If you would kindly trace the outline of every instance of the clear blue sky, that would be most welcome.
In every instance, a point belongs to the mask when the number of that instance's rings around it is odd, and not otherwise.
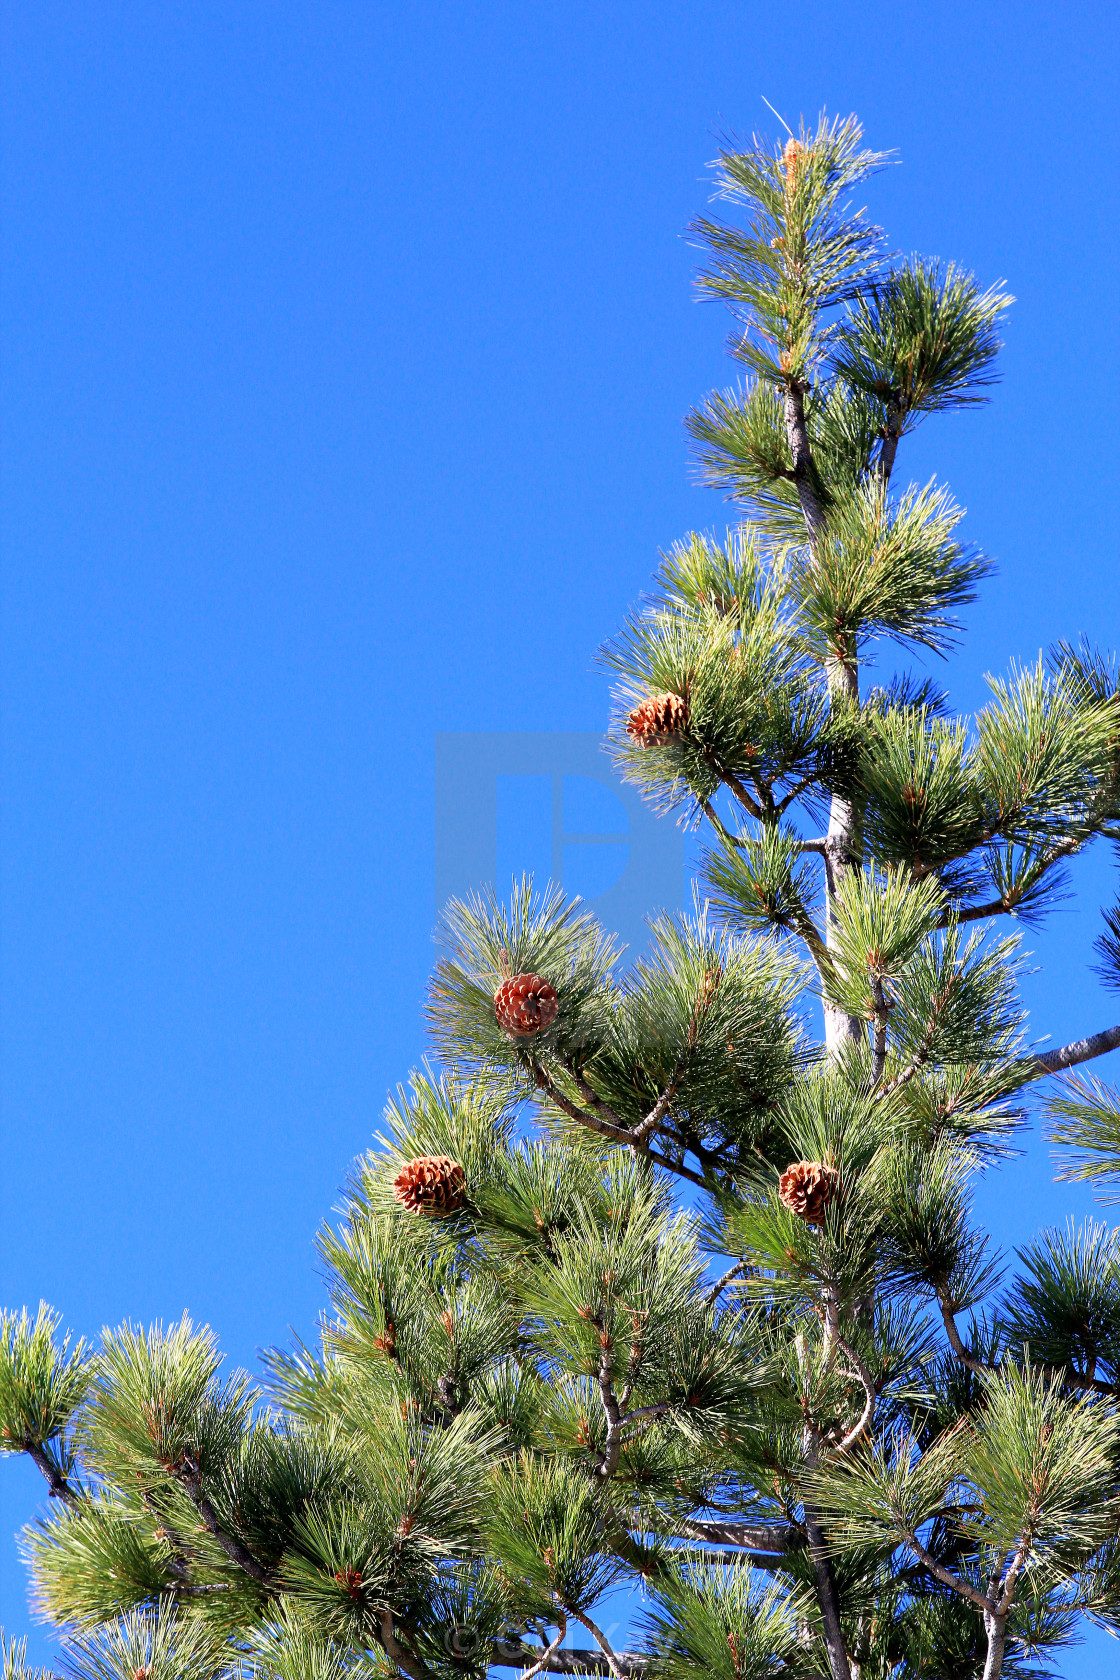
[[[5,18],[3,1072],[1,1300],[54,1303],[78,1331],[190,1311],[213,1324],[235,1363],[311,1324],[323,1298],[311,1242],[394,1084],[424,1052],[421,1001],[432,952],[434,735],[440,730],[599,730],[608,690],[593,653],[649,578],[660,545],[725,517],[721,503],[690,483],[681,416],[705,389],[730,380],[719,308],[692,302],[686,222],[704,204],[715,131],[774,130],[763,96],[787,114],[858,110],[874,145],[898,148],[902,163],[872,184],[868,200],[896,247],[959,259],[1015,292],[1001,387],[987,410],[928,423],[900,459],[900,470],[946,478],[969,510],[968,533],[999,561],[946,678],[958,706],[980,703],[983,673],[1082,630],[1120,643],[1120,589],[1115,558],[1117,170],[1116,18],[1105,5],[971,4],[494,3],[15,3]],[[1079,864],[1076,900],[1030,943],[1040,969],[1028,984],[1033,1031],[1057,1041],[1112,1022],[1119,1007],[1088,974],[1097,904],[1115,891],[1110,858]],[[1005,1244],[1092,1204],[1053,1181],[1037,1136],[1027,1158],[982,1190],[984,1213]],[[27,1466],[0,1462],[0,1619],[17,1634],[30,1625],[13,1537],[41,1495]],[[1064,1676],[1113,1674],[1117,1647],[1100,1640],[1065,1659]]]

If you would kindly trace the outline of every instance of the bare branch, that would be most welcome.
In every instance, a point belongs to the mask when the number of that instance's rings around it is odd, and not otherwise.
[[[414,1680],[424,1680],[427,1673],[426,1667],[400,1644],[394,1634],[392,1613],[387,1610],[381,1612],[379,1620],[379,1634],[384,1650],[393,1662]]]
[[[846,1342],[837,1337],[837,1346],[852,1365],[854,1374],[865,1391],[865,1404],[859,1420],[837,1445],[837,1451],[846,1452],[861,1438],[871,1421],[875,1406],[876,1392],[874,1381],[865,1364]]]
[[[737,1262],[715,1283],[704,1298],[703,1304],[705,1308],[714,1305],[723,1289],[746,1270],[751,1263],[745,1259]]]
[[[977,1374],[993,1375],[998,1373],[999,1367],[976,1358],[966,1347],[959,1333],[954,1313],[947,1299],[939,1291],[938,1300],[949,1343],[958,1360],[970,1370]]]
[[[1032,1359],[1028,1361],[1032,1369],[1052,1377],[1059,1377],[1064,1385],[1082,1391],[1099,1393],[1115,1397],[1120,1395],[1120,1386],[1080,1372],[1072,1368],[1059,1366]],[[945,1299],[939,1295],[939,1303],[950,1346],[959,1361],[976,1374],[985,1375],[997,1375],[1001,1367],[978,1359],[968,1350],[960,1336],[953,1312]]]
[[[888,400],[887,417],[882,432],[882,438],[879,455],[875,465],[876,472],[884,487],[889,484],[903,424],[903,411],[897,395],[893,394]]]
[[[722,765],[710,747],[701,742],[698,743],[701,755],[713,774],[728,787],[738,801],[756,820],[763,821],[765,816],[764,810],[746,789],[740,779]]]
[[[567,1632],[567,1617],[561,1612],[558,1617],[558,1633],[556,1639],[548,1644],[541,1656],[533,1666],[527,1669],[522,1676],[520,1680],[533,1680],[533,1677],[548,1669],[550,1665],[549,1661],[557,1652],[562,1644]]]
[[[804,1548],[806,1540],[803,1530],[795,1524],[754,1525],[737,1522],[721,1522],[708,1519],[693,1519],[674,1523],[674,1536],[741,1548],[762,1553],[784,1555]]]
[[[640,1145],[656,1129],[664,1118],[684,1076],[693,1045],[689,1044],[681,1051],[669,1082],[652,1109],[631,1131],[631,1141]]]
[[[647,1147],[644,1151],[647,1158],[664,1169],[682,1177],[699,1188],[711,1191],[713,1187],[707,1179],[681,1164],[672,1161],[665,1156]]]
[[[624,1123],[602,1099],[587,1082],[569,1057],[564,1057],[564,1065],[575,1083],[582,1099],[595,1114],[606,1123],[624,1131],[627,1130]]]
[[[998,1614],[998,1605],[942,1565],[923,1547],[914,1534],[903,1531],[906,1543],[928,1572],[943,1585],[948,1587],[992,1616]]]
[[[776,815],[781,816],[804,790],[819,779],[818,774],[814,773],[800,778],[775,806]]]
[[[947,927],[951,924],[961,924],[1002,914],[1011,913],[1018,905],[1014,902],[1010,902],[1003,897],[982,905],[977,905],[946,911],[934,925],[941,930]]]
[[[804,405],[804,392],[799,383],[791,379],[786,386],[784,394],[784,414],[787,442],[791,458],[792,472],[811,545],[815,545],[824,528],[824,513],[814,485],[811,448]]]
[[[652,1659],[644,1653],[621,1652],[612,1654],[615,1665],[613,1671],[601,1650],[581,1649],[568,1649],[554,1651],[542,1672],[573,1675],[590,1674],[619,1674],[626,1677],[640,1677],[645,1675],[651,1666]],[[525,1664],[540,1660],[540,1653],[519,1641],[496,1641],[491,1647],[489,1662],[494,1667],[521,1667]]]
[[[743,849],[744,841],[729,830],[719,817],[709,800],[700,800],[700,806],[702,811],[726,845],[736,849]]]
[[[584,1109],[570,1099],[562,1092],[542,1066],[535,1064],[534,1071],[536,1084],[561,1111],[598,1134],[619,1143],[625,1144],[632,1141],[631,1129],[614,1120],[606,1121],[597,1114]]]
[[[619,1680],[625,1680],[626,1671],[620,1665],[608,1641],[587,1613],[572,1609],[571,1614],[590,1632],[603,1653],[608,1665],[608,1671]]]
[[[1023,1534],[1014,1557],[1005,1574],[1001,1583],[1002,1590],[997,1613],[1001,1617],[1006,1615],[1010,1608],[1013,1600],[1016,1581],[1025,1564],[1030,1548],[1030,1538],[1028,1534]]]
[[[1056,1073],[1120,1047],[1120,1024],[1095,1034],[1088,1038],[1072,1042],[1060,1048],[1036,1056],[1032,1059],[1039,1075]]]
[[[875,1009],[875,1020],[873,1032],[873,1052],[872,1075],[873,1083],[876,1087],[882,1078],[886,1060],[887,1048],[887,1033],[888,1005],[881,980],[875,979],[873,986]]]

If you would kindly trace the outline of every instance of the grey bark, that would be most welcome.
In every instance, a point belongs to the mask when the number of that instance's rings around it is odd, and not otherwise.
[[[793,384],[786,386],[784,394],[784,417],[793,475],[811,544],[815,542],[824,527],[824,514],[813,483],[812,455],[804,407],[804,392]]]
[[[822,1618],[823,1632],[832,1680],[851,1680],[851,1672],[840,1621],[837,1592],[828,1554],[827,1538],[814,1509],[806,1503],[804,1509],[816,1594]]]
[[[988,1641],[988,1646],[982,1680],[999,1680],[1002,1674],[1005,1649],[1007,1617],[984,1611],[983,1618]]]
[[[610,1674],[612,1670],[605,1653],[596,1649],[563,1649],[554,1653],[545,1664],[545,1672],[561,1674]],[[540,1662],[542,1654],[540,1650],[519,1641],[495,1641],[491,1649],[490,1664],[496,1667],[522,1668],[532,1666]],[[651,1659],[646,1653],[616,1652],[613,1659],[619,1673],[626,1676],[645,1676],[651,1665]]]
[[[1072,1042],[1060,1048],[1038,1055],[1035,1059],[1041,1073],[1053,1074],[1120,1047],[1120,1024],[1084,1039]]]
[[[732,1521],[727,1522],[705,1519],[680,1522],[673,1531],[681,1537],[749,1549],[756,1552],[783,1555],[805,1547],[805,1537],[798,1527],[792,1524],[754,1525]]]
[[[832,1680],[851,1680],[851,1671],[841,1629],[838,1596],[829,1558],[826,1536],[814,1509],[807,1503],[803,1504],[816,1592]],[[825,528],[824,513],[813,482],[812,456],[801,388],[790,381],[784,392],[784,413],[788,448],[811,550],[815,550]],[[834,898],[848,870],[862,865],[858,817],[853,803],[834,794],[831,801],[828,832],[824,849],[826,880],[826,947],[833,948],[835,941]],[[826,1048],[832,1058],[839,1054],[844,1043],[863,1036],[863,1023],[825,1002],[824,1009]],[[838,657],[827,672],[832,705],[858,703],[858,671],[853,658],[849,664]],[[816,1468],[817,1448],[810,1430],[805,1431],[802,1456],[809,1470]]]
[[[803,391],[789,384],[784,392],[784,414],[788,449],[811,550],[824,533],[825,516],[813,482],[812,455],[805,414]],[[835,794],[831,800],[828,832],[823,847],[826,876],[826,948],[833,944],[834,919],[832,909],[835,894],[849,869],[860,865],[862,850],[857,812],[852,802]],[[826,1045],[830,1057],[838,1055],[845,1041],[859,1040],[863,1035],[863,1023],[827,1003],[823,1004]],[[853,659],[844,663],[838,659],[828,671],[829,687],[833,704],[859,703],[858,670]]]

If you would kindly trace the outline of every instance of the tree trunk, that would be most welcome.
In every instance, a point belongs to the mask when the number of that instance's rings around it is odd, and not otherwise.
[[[862,835],[861,812],[854,801],[836,794],[832,796],[824,857],[826,884],[825,907],[825,927],[826,947],[831,950],[835,943],[835,898],[847,874],[862,867]],[[861,1042],[865,1036],[865,1024],[859,1017],[851,1016],[825,1002],[824,1013],[826,1048],[830,1058],[836,1058],[846,1042]],[[838,660],[830,665],[828,673],[829,688],[833,706],[859,705],[858,668],[854,662],[842,663]]]
[[[841,1628],[838,1596],[829,1557],[826,1537],[816,1512],[807,1501],[803,1501],[804,1520],[808,1538],[818,1605],[821,1613],[825,1645],[827,1650],[831,1680],[851,1680],[850,1666]],[[810,1432],[806,1430],[803,1437],[802,1452],[803,1461],[811,1471],[817,1467],[817,1448]]]

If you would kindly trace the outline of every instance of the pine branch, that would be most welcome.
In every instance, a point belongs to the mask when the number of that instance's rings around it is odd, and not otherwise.
[[[906,1543],[925,1568],[934,1578],[990,1615],[998,1615],[998,1605],[993,1601],[939,1563],[925,1548],[913,1533],[903,1532]]]
[[[881,1081],[886,1061],[888,1005],[881,980],[875,979],[873,986],[873,992],[875,1007],[875,1022],[873,1036],[872,1082],[876,1087]]]
[[[535,1082],[552,1103],[570,1118],[586,1126],[599,1135],[621,1144],[627,1144],[633,1141],[630,1128],[623,1125],[614,1117],[610,1120],[604,1120],[596,1113],[584,1109],[566,1097],[540,1064],[535,1064],[534,1069]],[[598,1106],[604,1106],[596,1099]]]
[[[781,817],[805,789],[810,786],[820,778],[815,772],[799,779],[789,791],[777,804],[775,808],[775,815]]]
[[[665,1156],[647,1147],[643,1153],[655,1164],[674,1174],[683,1178],[697,1187],[706,1190],[711,1191],[713,1187],[709,1180],[680,1163],[673,1162]]]
[[[954,923],[963,923],[1013,913],[1023,902],[1024,898],[1053,867],[1079,851],[1086,841],[1083,834],[1055,844],[1033,866],[1027,887],[1013,895],[1006,893],[985,904],[947,910],[937,923],[937,927],[943,929]]]
[[[707,1308],[714,1305],[724,1288],[747,1269],[750,1263],[748,1260],[744,1259],[737,1262],[723,1274],[721,1278],[713,1285],[704,1299],[703,1305]]]
[[[746,811],[758,821],[763,821],[765,817],[764,810],[747,791],[740,779],[722,765],[710,747],[701,742],[700,747],[701,755],[711,771],[720,781],[726,785]]]
[[[1120,1398],[1120,1386],[1081,1372],[1067,1366],[1056,1366],[1045,1361],[1027,1359],[1026,1363],[1034,1370],[1048,1376],[1060,1378],[1064,1385],[1081,1391],[1098,1393]],[[1002,1367],[976,1358],[965,1345],[960,1335],[955,1316],[947,1299],[939,1291],[938,1300],[949,1343],[957,1359],[968,1369],[978,1375],[998,1375]]]
[[[795,1524],[755,1525],[733,1522],[721,1522],[708,1519],[689,1519],[675,1524],[673,1531],[675,1536],[741,1548],[761,1553],[783,1555],[804,1549],[806,1537],[802,1528]]]
[[[26,1441],[22,1448],[36,1465],[49,1484],[49,1497],[60,1499],[72,1508],[77,1508],[82,1502],[81,1496],[73,1489],[54,1463],[49,1454],[40,1442]]]
[[[587,1613],[573,1609],[571,1612],[575,1617],[592,1635],[606,1659],[608,1672],[618,1680],[625,1680],[626,1671],[622,1667],[605,1636]]]
[[[806,1497],[803,1501],[803,1517],[823,1634],[832,1680],[851,1680],[851,1671],[840,1618],[839,1599],[830,1557],[828,1541],[817,1510]],[[808,1425],[802,1435],[802,1456],[808,1470],[812,1473],[818,1469],[818,1451],[815,1431]]]
[[[656,1130],[665,1116],[686,1072],[691,1052],[694,1047],[694,1041],[688,1043],[681,1051],[672,1075],[666,1087],[649,1113],[632,1129],[631,1142],[640,1146]]]
[[[413,1680],[427,1680],[428,1672],[426,1666],[406,1650],[394,1636],[392,1612],[386,1610],[381,1612],[379,1624],[379,1636],[386,1654]]]
[[[598,1113],[582,1108],[565,1096],[541,1065],[535,1064],[534,1071],[536,1084],[564,1114],[598,1134],[616,1143],[640,1148],[645,1155],[656,1164],[703,1189],[710,1189],[711,1185],[703,1176],[651,1149],[644,1141],[640,1129],[625,1126],[582,1080],[573,1072],[572,1076],[587,1094],[589,1103],[610,1116],[609,1120],[602,1119]]]
[[[1120,1047],[1120,1024],[1084,1039],[1072,1042],[1058,1049],[1043,1053],[1033,1058],[1033,1064],[1038,1068],[1038,1076],[1056,1073]]]
[[[888,401],[887,418],[884,426],[881,446],[875,469],[885,488],[889,483],[902,430],[903,412],[897,394],[893,393]]]
[[[611,1378],[610,1346],[605,1344],[601,1350],[598,1379],[601,1400],[608,1425],[605,1451],[597,1468],[597,1475],[604,1480],[609,1479],[617,1470],[621,1452],[622,1438],[622,1414]],[[601,1330],[601,1319],[596,1315],[591,1318],[591,1323],[599,1325]]]
[[[643,1653],[621,1652],[613,1654],[614,1670],[601,1650],[579,1649],[554,1651],[542,1672],[571,1675],[592,1674],[616,1674],[628,1677],[640,1677],[646,1675],[652,1667],[652,1657]],[[540,1653],[519,1641],[498,1641],[491,1646],[490,1665],[496,1667],[521,1667],[526,1664],[540,1661]]]
[[[1021,1538],[1014,1557],[1006,1570],[1000,1585],[1001,1591],[997,1614],[1001,1617],[1006,1616],[1013,1600],[1016,1581],[1024,1566],[1030,1549],[1030,1533],[1025,1533]]]
[[[224,1529],[216,1512],[204,1492],[198,1466],[186,1458],[180,1468],[173,1472],[196,1510],[205,1528],[231,1560],[255,1581],[271,1590],[276,1590],[276,1584],[271,1575],[241,1543]]]
[[[150,1492],[141,1487],[141,1499],[146,1511],[155,1519],[158,1525],[157,1534],[162,1534],[171,1549],[171,1556],[168,1562],[169,1569],[183,1588],[192,1586],[187,1560],[187,1548],[182,1538],[163,1516],[156,1505]]]
[[[983,1617],[985,1629],[988,1640],[988,1649],[983,1672],[982,1680],[1000,1680],[1003,1670],[1006,1633],[1006,1618],[985,1611]]]
[[[726,828],[708,799],[703,799],[699,801],[701,809],[718,834],[725,845],[737,849],[743,849],[745,842]]]
[[[584,1079],[582,1075],[569,1057],[564,1057],[564,1065],[576,1085],[581,1097],[591,1110],[608,1124],[626,1130],[624,1123]]]
[[[785,388],[783,402],[787,440],[792,466],[792,473],[811,545],[815,545],[823,530],[825,522],[824,511],[813,482],[813,460],[804,403],[804,388],[798,383],[790,379]]]
[[[865,1364],[846,1342],[837,1336],[836,1345],[853,1366],[852,1372],[865,1391],[865,1405],[858,1421],[837,1444],[837,1452],[847,1452],[860,1440],[871,1421],[877,1397],[875,1383]]]
[[[1017,907],[1002,897],[984,904],[966,907],[947,912],[935,925],[941,930],[953,923],[960,924],[993,917],[997,915],[1010,913]]]
[[[558,1631],[556,1639],[547,1645],[540,1658],[522,1675],[521,1680],[533,1680],[534,1676],[550,1668],[550,1659],[557,1653],[567,1634],[567,1617],[561,1612],[558,1618]]]

